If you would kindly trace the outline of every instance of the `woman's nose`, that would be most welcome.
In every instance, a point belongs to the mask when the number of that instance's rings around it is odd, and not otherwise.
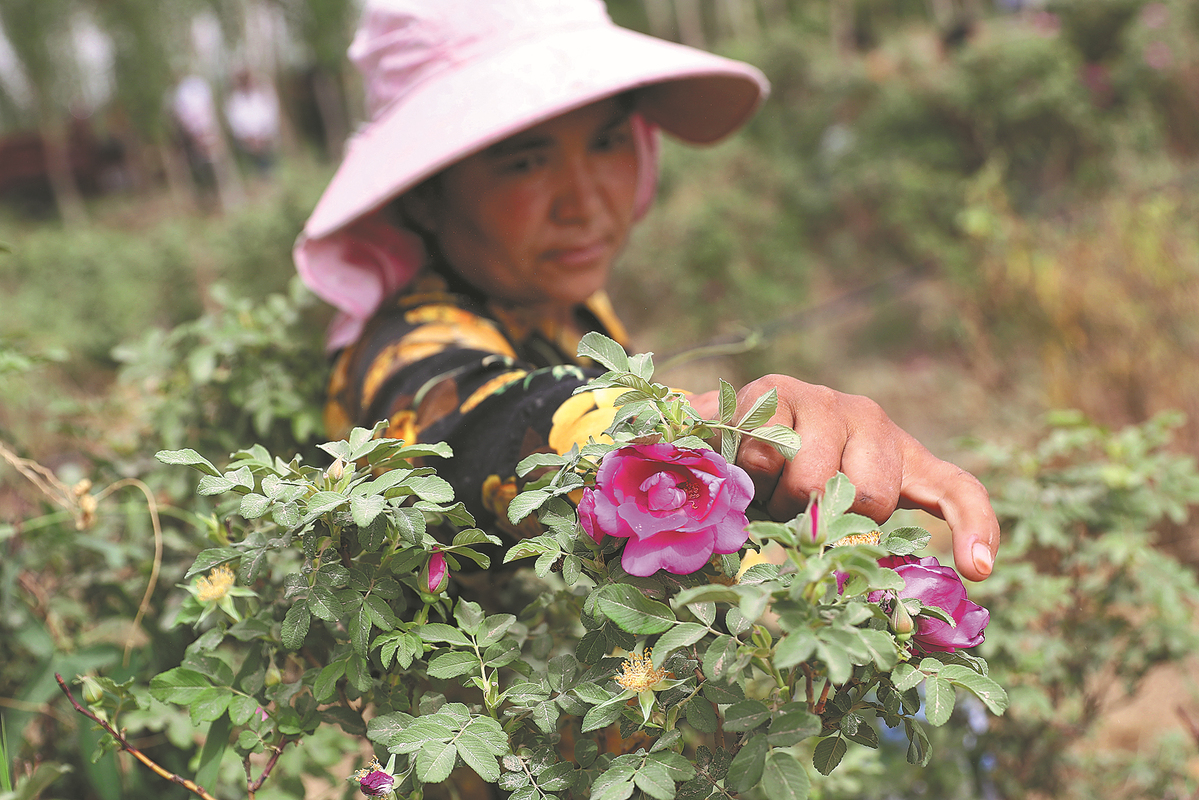
[[[556,188],[556,194],[553,210],[555,220],[562,223],[571,223],[586,222],[602,209],[602,186],[600,177],[592,160],[584,156],[567,160],[562,166],[560,175]]]

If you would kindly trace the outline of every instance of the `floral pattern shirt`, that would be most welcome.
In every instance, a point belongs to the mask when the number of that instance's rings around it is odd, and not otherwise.
[[[330,382],[324,421],[330,438],[344,437],[353,426],[370,427],[383,418],[389,422],[385,436],[411,441],[449,443],[455,456],[435,465],[480,526],[520,538],[541,532],[538,521],[530,516],[517,528],[507,520],[507,507],[519,490],[514,466],[531,452],[566,452],[592,437],[599,439],[614,417],[616,389],[574,395],[576,389],[599,371],[589,360],[576,358],[578,341],[587,331],[598,331],[626,345],[627,335],[602,291],[575,309],[573,324],[562,325],[487,297],[448,269],[434,265],[426,268],[376,312],[357,341],[337,356]]]

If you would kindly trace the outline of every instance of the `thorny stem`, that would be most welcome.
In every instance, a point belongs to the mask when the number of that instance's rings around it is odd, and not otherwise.
[[[80,705],[60,674],[56,673],[55,678],[60,688],[64,692],[75,711],[87,717],[100,726],[115,739],[120,747],[161,777],[181,786],[205,800],[217,800],[192,781],[170,772],[159,765],[130,744],[124,736],[113,728],[109,723]],[[273,766],[274,758],[267,769]]]
[[[274,748],[274,751],[258,778],[252,782],[248,781],[250,777],[247,756],[247,789],[249,800],[254,800],[255,793],[260,789],[267,779],[278,761],[283,751],[287,745],[296,740],[283,739],[278,746]]]

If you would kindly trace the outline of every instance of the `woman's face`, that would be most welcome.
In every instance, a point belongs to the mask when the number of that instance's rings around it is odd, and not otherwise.
[[[631,123],[626,105],[613,98],[575,110],[524,131],[446,169],[428,190],[409,194],[405,207],[410,214],[436,238],[442,254],[459,274],[488,294],[511,303],[565,308],[581,302],[605,285],[613,260],[624,244],[633,219],[638,169]]]

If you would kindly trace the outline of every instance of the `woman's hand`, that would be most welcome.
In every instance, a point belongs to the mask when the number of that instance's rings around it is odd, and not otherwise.
[[[947,521],[953,534],[954,559],[959,572],[970,580],[983,580],[991,573],[1000,538],[998,522],[984,487],[974,476],[952,464],[936,458],[914,438],[896,425],[874,401],[779,375],[770,375],[748,384],[738,392],[738,407],[745,408],[772,388],[777,391],[779,405],[770,423],[784,424],[802,436],[801,453],[789,463],[772,446],[745,436],[738,452],[737,464],[747,471],[756,486],[756,498],[775,519],[788,519],[803,511],[809,500],[838,472],[844,473],[858,490],[852,510],[883,523],[898,507],[922,509]],[[719,393],[711,392],[691,398],[695,409],[709,418],[716,413]]]

